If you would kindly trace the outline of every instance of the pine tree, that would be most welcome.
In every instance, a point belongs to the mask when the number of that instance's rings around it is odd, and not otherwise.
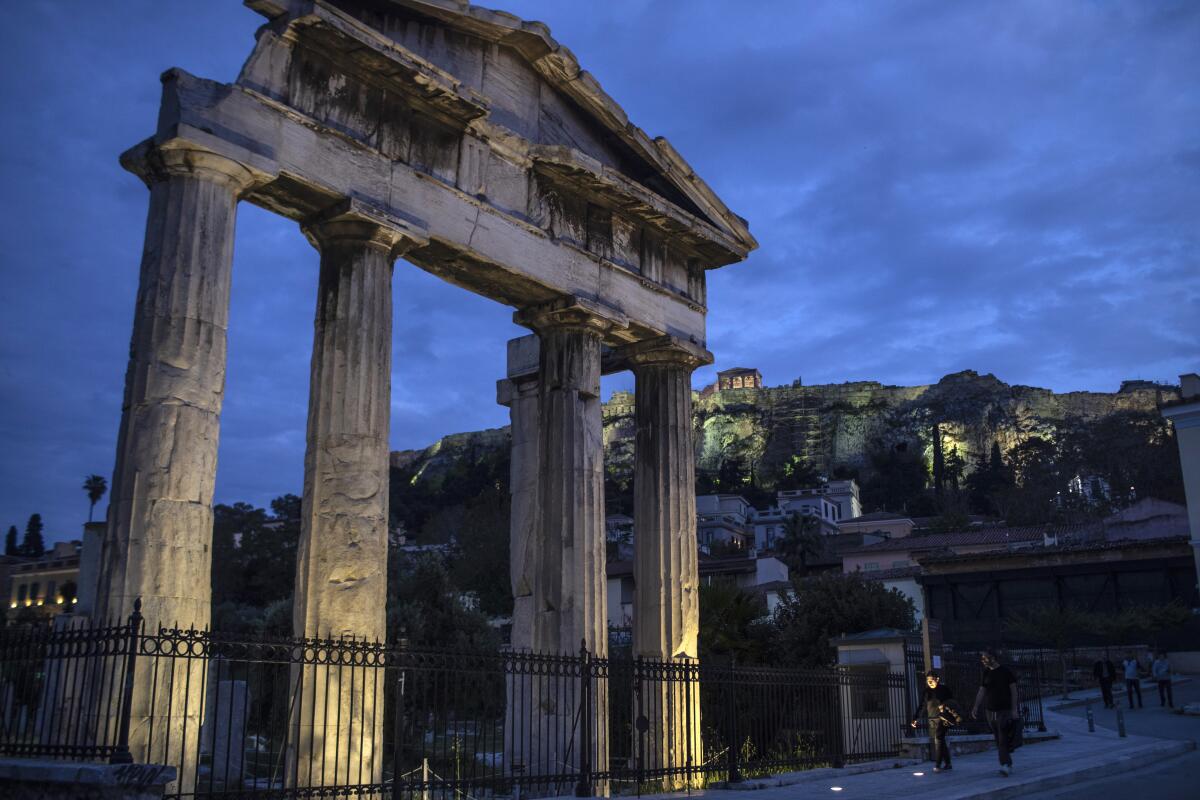
[[[34,513],[28,520],[25,532],[25,536],[21,547],[22,555],[27,557],[38,558],[44,555],[45,549],[43,534],[44,526],[40,514]]]
[[[934,424],[932,433],[933,457],[933,472],[934,488],[936,496],[940,499],[943,493],[945,484],[945,464],[942,446],[942,439],[939,424]]]
[[[5,548],[5,556],[19,556],[21,553],[18,543],[18,532],[15,525],[11,525],[6,535]]]

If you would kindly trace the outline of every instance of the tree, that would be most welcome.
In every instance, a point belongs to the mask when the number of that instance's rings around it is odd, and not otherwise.
[[[776,490],[790,490],[806,488],[817,485],[821,479],[813,465],[802,456],[793,454],[783,466],[781,475],[777,480],[775,486]]]
[[[934,424],[932,431],[933,462],[932,466],[933,484],[935,495],[940,503],[945,487],[946,479],[944,458],[940,425]]]
[[[868,452],[869,474],[862,488],[864,511],[886,511],[916,515],[926,512],[933,513],[925,493],[929,474],[924,458],[906,443],[902,442],[892,447],[875,447]]]
[[[751,596],[733,585],[717,583],[709,585],[701,585],[699,594],[700,624],[698,641],[699,655],[702,660],[715,656],[721,658],[736,658],[739,663],[762,663],[768,649],[770,624],[765,619],[766,607],[762,598]]]
[[[915,611],[912,600],[894,589],[887,589],[879,582],[866,580],[859,572],[845,574],[832,572],[792,580],[792,591],[783,598],[773,617],[773,655],[777,663],[806,667],[826,666],[832,664],[835,656],[830,644],[831,639],[840,635],[883,627],[910,630],[914,627]]]
[[[1098,619],[1094,627],[1110,642],[1115,645],[1124,645],[1131,644],[1138,640],[1154,641],[1163,634],[1182,627],[1194,618],[1191,610],[1177,601],[1168,604],[1131,606],[1118,614],[1104,615]]]
[[[39,558],[44,554],[46,548],[43,537],[44,526],[40,514],[34,513],[29,519],[26,526],[25,534],[21,549],[21,554],[26,557]]]
[[[998,495],[1012,485],[1012,478],[1004,462],[998,441],[993,441],[989,457],[980,457],[973,472],[967,476],[964,482],[969,507],[977,513],[988,514],[999,514],[996,501]]]
[[[5,555],[10,556],[18,556],[22,554],[18,543],[18,532],[15,525],[11,525],[7,533],[5,543]]]
[[[799,575],[807,574],[809,559],[822,553],[824,544],[816,518],[812,516],[793,512],[785,520],[783,535],[778,541],[776,548],[782,561],[788,566],[790,572]]]
[[[107,491],[107,483],[105,478],[100,475],[93,474],[86,477],[83,486],[89,500],[89,513],[88,522],[92,522],[94,507]]]
[[[1062,694],[1065,699],[1069,692],[1066,663],[1067,652],[1082,643],[1098,630],[1097,616],[1069,607],[1061,608],[1056,604],[1048,604],[1029,609],[1011,616],[1004,623],[1005,631],[1025,643],[1047,646],[1055,651],[1059,659],[1062,681]]]

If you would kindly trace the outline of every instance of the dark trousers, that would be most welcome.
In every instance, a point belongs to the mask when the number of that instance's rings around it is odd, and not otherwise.
[[[1012,760],[1009,748],[1009,723],[1013,718],[1012,711],[987,711],[987,717],[996,742],[999,762],[1001,766],[1012,766]]]
[[[1100,678],[1099,681],[1105,708],[1112,708],[1115,704],[1113,694],[1113,680]]]
[[[1134,698],[1135,692],[1137,699],[1137,707],[1142,708],[1143,706],[1140,685],[1140,681],[1136,679],[1126,679],[1125,682],[1129,708],[1133,710],[1134,704]]]
[[[935,766],[949,768],[951,767],[951,760],[950,751],[946,739],[950,726],[942,722],[930,721],[928,726],[931,743],[931,752],[935,761]]]
[[[1167,705],[1174,709],[1171,679],[1161,679],[1157,681],[1158,691],[1160,702],[1160,706]]]

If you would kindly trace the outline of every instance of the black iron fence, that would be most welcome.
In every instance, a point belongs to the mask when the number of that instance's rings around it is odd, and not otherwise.
[[[171,797],[323,797],[372,796],[427,800],[473,797],[613,794],[700,786],[709,781],[895,756],[912,708],[905,675],[874,669],[799,670],[596,657],[584,650],[569,657],[513,652],[453,652],[349,640],[271,639],[192,630],[144,631],[136,613],[125,626],[68,625],[57,630],[0,630],[0,754],[170,764],[180,770]]]
[[[979,652],[946,651],[940,655],[940,665],[937,669],[943,684],[951,689],[964,714],[963,723],[951,732],[984,733],[990,731],[983,712],[978,719],[971,719],[970,714],[980,685],[983,669]],[[1017,676],[1018,708],[1027,730],[1046,731],[1043,714],[1042,696],[1046,689],[1042,659],[1035,654],[1011,655],[1002,662]],[[922,647],[909,645],[905,649],[907,667],[906,672],[910,702],[913,709],[919,708],[924,687],[925,662]]]

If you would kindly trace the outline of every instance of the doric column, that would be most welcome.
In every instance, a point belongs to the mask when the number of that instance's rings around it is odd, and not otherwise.
[[[538,344],[535,335],[511,340],[508,344],[508,377],[497,382],[497,402],[509,408],[511,443],[510,479],[510,583],[514,601],[511,645],[514,650],[527,651],[532,649],[533,594],[536,554],[541,550],[538,498],[540,468],[538,353]]]
[[[542,532],[539,522],[539,415],[538,350],[537,337],[531,335],[508,341],[508,377],[497,382],[497,402],[509,408],[511,441],[510,482],[510,581],[514,602],[512,615],[511,648],[519,652],[531,652],[536,566]],[[538,757],[542,750],[543,726],[534,723],[540,714],[534,699],[538,692],[538,679],[527,670],[515,670],[506,679],[506,715],[504,731],[504,764],[511,775],[541,773]]]
[[[539,499],[541,532],[535,573],[532,648],[539,653],[574,654],[583,642],[593,655],[607,654],[602,425],[599,392],[601,346],[604,333],[626,324],[622,316],[584,301],[572,299],[517,313],[515,320],[535,330],[539,338]]]
[[[123,165],[140,176],[151,191],[106,534],[103,547],[97,614],[100,618],[125,619],[139,596],[148,625],[208,626],[210,619],[212,504],[225,376],[226,342],[236,208],[239,196],[254,182],[249,169],[205,150],[140,148],[125,155]]]
[[[423,234],[358,203],[347,201],[306,224],[303,231],[321,254],[311,371],[301,537],[298,550],[292,625],[297,636],[370,643],[386,640],[388,479],[393,262],[404,250],[423,239]],[[295,710],[291,778],[300,786],[379,782],[381,773],[382,695],[378,692],[383,670],[310,665],[294,671]]]
[[[110,502],[96,590],[95,618],[123,622],[140,596],[147,628],[155,632],[160,625],[205,628],[210,624],[212,507],[225,376],[227,328],[237,199],[255,182],[251,172],[238,163],[205,151],[180,146],[142,144],[122,156],[122,165],[143,179],[151,191]],[[146,660],[138,661],[131,704],[130,749],[135,761],[179,764],[179,780],[169,790],[190,792],[195,766],[203,661],[180,665],[174,687]],[[109,702],[110,685],[90,685],[84,690],[95,694],[97,708]]]
[[[516,321],[533,329],[538,334],[538,428],[537,533],[533,553],[534,563],[530,641],[533,651],[545,654],[577,654],[582,643],[593,656],[607,656],[602,419],[599,395],[601,346],[605,334],[627,323],[618,313],[574,298],[517,313]],[[569,764],[581,766],[582,732],[575,733],[579,721],[577,678],[563,675],[535,681],[526,701],[532,711],[527,730],[509,749],[531,755],[530,771],[553,772]],[[590,746],[585,750],[593,770],[607,766],[607,687],[598,682],[589,704]]]
[[[686,672],[692,680],[683,683],[649,685],[643,695],[649,726],[646,751],[647,769],[700,765],[701,760],[698,677],[688,666],[698,657],[699,589],[696,526],[691,374],[698,365],[711,362],[711,355],[701,348],[669,336],[630,345],[625,352],[635,376],[634,563],[635,588],[633,638],[634,655],[657,661],[678,661],[677,669]]]

